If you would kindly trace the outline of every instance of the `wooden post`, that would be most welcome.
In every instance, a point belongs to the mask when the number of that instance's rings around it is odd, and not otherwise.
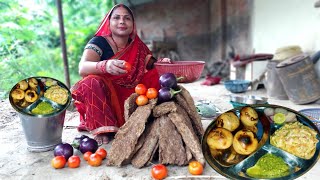
[[[69,72],[68,63],[66,47],[65,38],[64,26],[63,17],[62,9],[61,0],[56,0],[57,7],[58,11],[59,24],[60,32],[60,39],[62,50],[63,59],[64,63],[64,69],[66,85],[70,88],[70,83]]]

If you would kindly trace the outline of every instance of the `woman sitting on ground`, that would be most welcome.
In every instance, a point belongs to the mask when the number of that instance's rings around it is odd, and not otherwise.
[[[77,129],[80,131],[88,131],[93,134],[98,143],[108,143],[110,139],[125,122],[124,117],[124,102],[134,91],[135,86],[140,83],[144,84],[148,88],[153,87],[159,90],[159,76],[153,64],[156,60],[152,55],[147,46],[141,41],[136,32],[136,27],[132,11],[126,5],[120,4],[113,7],[109,13],[105,16],[93,38],[88,43],[84,49],[83,55],[79,64],[79,74],[84,78],[76,83],[72,89],[72,96],[75,101],[76,108],[80,114],[80,124]],[[125,63],[131,64],[131,70],[125,70]],[[170,61],[168,58],[163,61]]]

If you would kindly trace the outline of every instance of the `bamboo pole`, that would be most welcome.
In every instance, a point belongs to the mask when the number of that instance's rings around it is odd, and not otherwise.
[[[60,34],[60,39],[62,50],[63,59],[64,65],[64,70],[66,85],[70,88],[69,68],[68,65],[67,52],[66,48],[65,35],[64,29],[63,14],[62,9],[61,0],[56,0],[57,7],[58,11],[59,24]]]

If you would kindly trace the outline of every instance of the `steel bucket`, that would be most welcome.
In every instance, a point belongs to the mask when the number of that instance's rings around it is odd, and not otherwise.
[[[21,107],[21,104],[14,99],[12,94],[13,90],[18,88],[18,83],[12,88],[9,95],[9,99],[12,106],[18,113],[21,123],[22,127],[27,143],[27,149],[32,152],[40,152],[52,150],[58,144],[62,142],[62,133],[63,129],[66,110],[70,104],[71,100],[71,94],[68,88],[64,84],[57,80],[52,78],[44,77],[30,77],[37,79],[38,83],[41,84],[35,91],[39,96],[37,100],[25,106]],[[43,84],[43,79],[56,81],[58,86],[66,90],[67,94],[67,101],[62,105],[51,100],[47,98],[42,95],[51,87],[47,87],[44,82]],[[47,114],[35,114],[33,110],[42,102],[48,103],[56,110]],[[29,77],[24,81],[28,81]],[[21,101],[25,99],[19,100]]]
[[[37,152],[48,151],[54,149],[54,147],[58,144],[62,142],[62,134],[65,116],[66,110],[62,111],[57,114],[46,117],[40,117],[27,115],[20,113],[19,112],[19,116],[28,146],[27,149],[30,151]]]

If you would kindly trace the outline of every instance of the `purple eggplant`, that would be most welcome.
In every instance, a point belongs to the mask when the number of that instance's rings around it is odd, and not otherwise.
[[[182,91],[181,90],[181,89],[177,91],[171,88],[167,87],[162,87],[158,92],[158,99],[159,103],[170,101],[174,95]]]
[[[71,145],[76,149],[80,150],[79,149],[81,141],[85,138],[89,138],[89,137],[85,135],[80,135],[82,136],[75,137]]]
[[[80,144],[79,148],[80,152],[84,154],[85,152],[89,151],[93,153],[95,153],[98,148],[98,144],[96,140],[91,138],[84,138],[80,143]]]
[[[68,160],[70,156],[71,157],[73,154],[73,148],[70,144],[66,143],[61,143],[57,145],[54,149],[54,156],[64,156],[66,160]]]
[[[159,79],[159,84],[160,82],[161,87],[166,87],[175,89],[177,86],[177,80],[176,76],[172,73],[165,73],[161,75]]]

